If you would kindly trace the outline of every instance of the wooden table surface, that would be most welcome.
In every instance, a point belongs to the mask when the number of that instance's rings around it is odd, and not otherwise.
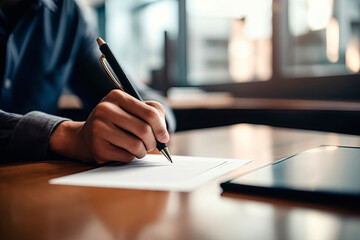
[[[4,164],[0,166],[0,239],[100,239],[104,240],[111,239],[182,239],[186,240],[195,239],[213,240],[236,239],[360,239],[360,212],[351,209],[331,207],[306,203],[226,193],[222,193],[219,183],[276,160],[323,144],[351,146],[360,146],[360,136],[355,136],[321,132],[275,128],[258,125],[241,124],[233,126],[199,130],[178,133],[172,136],[169,147],[173,155],[180,155],[252,159],[251,163],[205,185],[190,193],[66,186],[48,185],[48,179],[86,170],[93,167],[76,162],[66,161],[56,161]]]

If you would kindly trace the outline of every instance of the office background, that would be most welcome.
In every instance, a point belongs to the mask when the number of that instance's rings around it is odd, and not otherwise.
[[[111,46],[116,56],[131,77],[143,82],[156,89],[165,96],[176,106],[177,102],[193,100],[199,104],[199,98],[214,104],[225,101],[230,96],[237,99],[272,100],[286,99],[305,100],[320,100],[322,105],[327,100],[327,105],[334,106],[340,101],[344,106],[351,105],[360,100],[360,2],[356,0],[258,0],[254,1],[236,0],[227,0],[221,1],[207,0],[78,0],[86,16],[99,33]],[[240,108],[237,104],[209,108],[202,105],[186,107],[176,107],[174,112],[179,120],[178,131],[243,122],[351,133],[360,133],[354,120],[359,119],[359,111],[344,111],[340,108],[316,108],[317,111],[295,112],[261,107],[255,111],[242,100]],[[309,101],[310,108],[318,103]],[[289,105],[301,105],[301,102],[294,102]],[[330,118],[333,122],[325,123]]]
[[[173,155],[243,159],[251,159],[252,162],[227,175],[203,185],[191,193],[50,185],[48,180],[88,170],[94,166],[64,159],[38,161],[10,162],[0,167],[0,239],[222,239],[352,239],[360,239],[360,210],[343,205],[335,206],[308,202],[221,192],[220,183],[284,158],[321,145],[360,147],[359,40],[359,0],[293,0],[289,1],[245,0],[192,0],[182,1],[170,0],[148,1],[126,0],[79,0],[86,16],[102,37],[108,41],[117,57],[130,76],[151,85],[167,97],[178,119],[178,132],[171,136],[169,147]],[[86,118],[81,113],[81,102],[69,92],[65,92],[59,103],[63,114],[75,119]],[[329,158],[329,167],[337,168],[333,158]],[[290,128],[320,129],[324,132],[294,129]],[[358,135],[340,134],[334,132],[352,133]],[[313,180],[317,180],[320,175],[315,174]],[[258,123],[254,124],[237,124],[233,123]],[[188,131],[195,128],[208,128]],[[223,127],[215,126],[235,124]]]

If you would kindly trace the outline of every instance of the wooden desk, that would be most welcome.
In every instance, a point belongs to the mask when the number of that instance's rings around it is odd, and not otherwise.
[[[173,154],[199,156],[242,158],[253,159],[251,163],[229,174],[207,184],[190,193],[113,189],[48,185],[48,179],[85,170],[91,167],[75,162],[61,161],[9,164],[0,166],[0,239],[152,239],[208,239],[212,240],[239,239],[360,239],[360,213],[349,209],[343,209],[305,203],[222,193],[219,183],[250,170],[292,154],[324,144],[354,146],[360,146],[360,137],[329,133],[275,128],[258,125],[239,124],[233,126],[199,130],[179,133],[172,136],[170,147]]]

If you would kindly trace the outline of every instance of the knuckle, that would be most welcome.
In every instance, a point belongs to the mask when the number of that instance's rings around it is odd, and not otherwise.
[[[118,89],[114,89],[116,90],[112,90],[111,93],[111,99],[117,103],[122,102],[126,99],[127,95],[128,94],[124,94],[124,92]]]
[[[147,110],[146,113],[146,121],[150,123],[155,121],[159,118],[159,114],[157,110],[155,108],[151,108]]]
[[[107,115],[104,114],[106,114],[110,111],[111,107],[111,104],[108,102],[102,102],[100,103],[99,103],[96,107],[93,112],[93,116],[94,114],[95,118],[99,118]]]
[[[112,90],[108,93],[108,97],[112,99],[115,98],[117,98],[120,94],[121,96],[121,91],[118,89],[114,89]]]
[[[145,138],[147,136],[152,135],[152,130],[151,126],[147,124],[143,124],[142,126],[141,124],[140,131],[140,132],[143,138]]]
[[[163,105],[157,102],[154,102],[154,107],[159,111],[163,113],[164,113],[164,109]]]
[[[97,119],[102,116],[102,110],[101,103],[99,103],[92,112],[92,117],[93,115],[95,119]]]
[[[158,102],[154,101],[148,101],[147,104],[156,110],[159,115],[164,116],[165,114],[165,110],[162,104]]]
[[[134,144],[134,148],[135,152],[140,152],[143,146],[143,144],[140,140],[136,140]]]
[[[143,142],[140,140],[136,140],[134,144],[134,150],[135,156],[137,156],[139,158],[143,158],[146,154],[146,150],[145,150]]]

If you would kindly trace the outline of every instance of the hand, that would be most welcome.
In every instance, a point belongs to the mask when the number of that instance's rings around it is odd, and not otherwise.
[[[141,102],[126,93],[119,90],[113,90],[96,106],[85,122],[80,122],[66,121],[60,124],[54,131],[50,138],[49,146],[52,151],[63,156],[89,162],[104,163],[110,161],[115,161],[130,162],[134,157],[143,158],[150,151],[156,147],[156,139],[160,142],[165,143],[170,139],[166,127],[164,112],[162,105],[156,102]]]

